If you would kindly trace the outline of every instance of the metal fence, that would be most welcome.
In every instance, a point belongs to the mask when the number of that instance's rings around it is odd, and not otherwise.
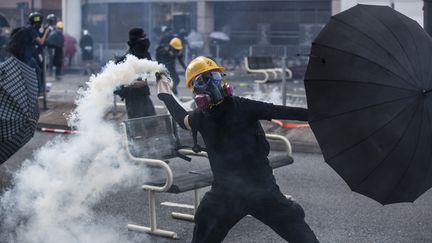
[[[288,67],[306,65],[309,59],[308,55],[309,55],[310,51],[310,46],[293,46],[271,45],[254,45],[249,47],[248,56],[268,56],[272,57],[277,65],[281,66],[282,58],[286,58],[286,63]]]

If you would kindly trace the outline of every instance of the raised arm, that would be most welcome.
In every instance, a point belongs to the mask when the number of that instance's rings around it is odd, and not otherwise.
[[[184,69],[185,70],[186,70],[186,66],[183,59],[184,59],[183,56],[183,54],[181,54],[177,56],[178,59],[180,64]]]
[[[242,98],[241,98],[244,105],[254,119],[261,120],[282,119],[289,120],[308,121],[308,110],[303,108],[278,105]]]
[[[44,45],[46,39],[48,34],[51,30],[51,28],[46,28],[43,33],[41,37],[38,36],[35,38],[35,42],[40,45],[42,45],[40,46]]]
[[[177,123],[184,129],[191,129],[189,122],[189,116],[187,112],[176,100],[172,94],[167,75],[163,73],[156,73],[156,78],[157,82],[156,87],[159,100],[163,101],[169,112]]]

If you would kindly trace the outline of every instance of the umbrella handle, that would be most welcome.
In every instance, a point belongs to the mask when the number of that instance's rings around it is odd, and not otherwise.
[[[314,58],[319,58],[324,65],[326,63],[326,59],[316,55],[310,53],[308,54],[303,54],[297,53],[296,56],[308,56]]]
[[[422,93],[424,96],[428,93],[432,92],[432,89],[428,89],[430,90],[422,90]]]

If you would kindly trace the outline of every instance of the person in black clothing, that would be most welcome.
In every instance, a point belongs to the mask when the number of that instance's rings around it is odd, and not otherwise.
[[[224,69],[216,64],[213,60],[201,56],[191,61],[186,70],[186,86],[192,88],[198,108],[188,114],[175,100],[169,90],[167,74],[156,73],[158,97],[162,100],[177,123],[184,129],[191,129],[195,143],[193,150],[197,152],[203,149],[196,142],[197,131],[201,134],[204,141],[214,179],[211,190],[205,194],[195,215],[195,225],[192,243],[205,243],[222,242],[230,229],[248,213],[270,227],[283,238],[292,243],[314,243],[319,241],[304,219],[305,215],[304,211],[298,203],[284,196],[277,185],[267,158],[270,148],[259,120],[284,119],[307,121],[308,113],[306,109],[275,105],[234,96],[230,87],[226,80],[222,78]]]
[[[86,75],[93,72],[92,68],[93,52],[94,48],[93,47],[93,40],[88,30],[83,30],[83,35],[79,41],[79,45],[81,50],[82,58],[84,69],[83,74]]]
[[[150,90],[146,80],[141,80],[143,79],[139,78],[131,84],[127,86],[122,85],[115,90],[114,94],[118,95],[125,100],[128,117],[129,119],[148,116],[157,115],[153,104],[150,98]],[[148,51],[150,43],[144,32],[144,30],[140,28],[132,28],[129,32],[129,42],[128,40],[129,49],[126,54],[116,60],[116,63],[120,63],[126,59],[126,55],[129,54],[133,55],[141,59],[146,59],[151,60],[150,54]]]
[[[64,42],[63,27],[63,22],[60,21],[56,23],[56,29],[51,33],[50,34],[48,38],[52,38],[56,40],[52,42],[56,44],[53,44],[52,46],[54,53],[52,57],[52,64],[55,68],[55,76],[56,80],[60,80],[61,79],[63,63],[64,53],[63,54]]]
[[[176,70],[176,58],[182,67],[186,69],[183,59],[183,51],[182,53],[183,47],[182,42],[179,38],[175,37],[169,41],[169,46],[163,45],[159,46],[156,50],[156,60],[160,63],[164,64],[169,72],[173,80],[173,84],[172,89],[173,92],[176,96],[178,94],[177,87],[180,81],[180,79]]]
[[[159,43],[160,46],[165,46],[169,45],[169,43],[175,36],[172,28],[170,27],[162,27],[162,32]]]
[[[47,71],[49,76],[52,76],[53,70],[53,63],[52,63],[54,51],[53,47],[52,47],[50,42],[52,39],[50,41],[50,35],[48,35],[45,43],[46,49],[45,47],[46,59],[46,71]],[[47,14],[46,21],[47,25],[53,30],[54,30],[57,22],[57,17],[53,14],[49,14],[48,16]],[[52,33],[51,31],[50,34]]]
[[[48,33],[53,29],[49,28],[45,28],[43,33],[44,34],[40,35],[39,30],[41,28],[43,19],[42,15],[37,12],[29,13],[28,22],[29,20],[29,25],[24,27],[20,27],[13,30],[11,34],[10,40],[8,44],[8,48],[9,52],[23,62],[31,66],[35,63],[43,62],[43,55],[34,50],[41,48],[44,44]]]
[[[7,46],[7,50],[14,56],[20,60],[33,68],[35,68],[38,80],[39,93],[43,93],[45,82],[44,83],[43,62],[44,63],[43,46],[47,37],[48,33],[53,29],[49,27],[44,29],[42,36],[39,31],[42,25],[43,18],[41,14],[37,12],[33,12],[29,14],[28,19],[29,25],[23,27],[15,28],[10,35],[10,39]]]

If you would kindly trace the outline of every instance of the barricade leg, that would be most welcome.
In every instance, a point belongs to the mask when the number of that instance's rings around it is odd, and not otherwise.
[[[127,227],[130,230],[138,231],[159,236],[161,236],[174,239],[178,239],[178,235],[174,232],[160,229],[157,228],[156,211],[155,191],[151,190],[148,190],[149,215],[149,219],[150,227],[148,227],[132,224],[128,224]]]
[[[193,214],[189,214],[176,212],[172,212],[171,214],[174,219],[176,219],[194,222],[194,216],[196,212],[200,202],[199,193],[198,189],[194,189],[194,200],[193,205],[185,204],[173,203],[169,202],[165,202],[161,203],[161,205],[171,207],[176,207],[181,208],[192,209],[194,210]]]

